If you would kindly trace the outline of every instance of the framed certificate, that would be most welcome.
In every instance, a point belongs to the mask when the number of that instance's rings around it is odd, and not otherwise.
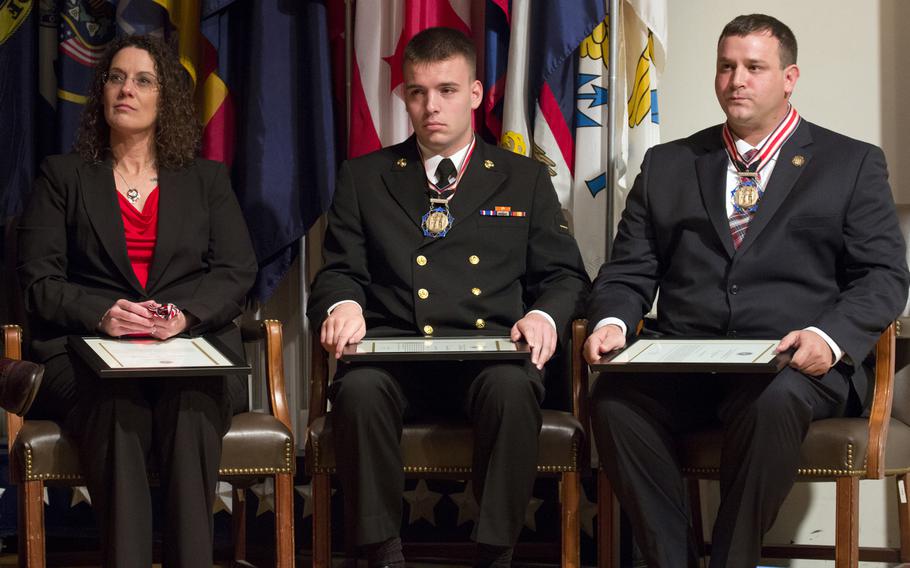
[[[359,344],[345,346],[341,360],[347,362],[394,361],[477,360],[513,360],[530,359],[530,347],[524,342],[512,342],[509,337],[499,337],[480,336],[474,337],[423,338],[407,337],[373,338],[364,339]]]
[[[590,366],[592,370],[600,372],[638,372],[655,373],[659,372],[694,373],[777,373],[789,363],[791,352],[775,353],[775,347],[779,344],[779,339],[700,339],[655,338],[651,339],[638,339],[625,348],[608,354],[595,364]]]
[[[233,353],[214,337],[175,337],[163,341],[152,339],[118,339],[102,337],[69,336],[67,345],[76,353],[102,378],[137,377],[170,377],[236,374],[248,374],[252,369],[241,357]]]

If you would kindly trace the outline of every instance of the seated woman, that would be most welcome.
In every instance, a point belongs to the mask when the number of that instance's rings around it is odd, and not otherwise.
[[[152,562],[152,508],[147,472],[150,460],[160,472],[163,501],[163,566],[212,567],[213,508],[223,437],[234,414],[246,406],[245,376],[101,379],[67,348],[67,335],[147,336],[161,341],[179,334],[213,334],[237,353],[242,353],[239,330],[233,324],[258,269],[245,223],[223,164],[197,158],[201,127],[194,110],[191,81],[174,53],[160,40],[142,35],[116,39],[99,63],[83,113],[75,153],[50,157],[44,162],[19,226],[19,275],[31,324],[31,358],[45,365],[44,380],[26,417],[54,419],[77,440],[80,460],[100,528],[104,566],[148,568]]]

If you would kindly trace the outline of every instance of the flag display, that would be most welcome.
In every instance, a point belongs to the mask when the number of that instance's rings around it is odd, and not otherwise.
[[[576,76],[575,153],[575,174],[573,179],[570,209],[574,223],[574,233],[589,275],[594,277],[605,260],[607,229],[607,176],[609,139],[608,118],[609,44],[608,21],[604,20],[582,43],[578,56],[578,72]]]
[[[412,36],[428,27],[447,26],[470,35],[470,0],[386,0],[357,2],[354,23],[354,48],[351,83],[350,133],[357,133],[349,137],[348,156],[355,157],[404,140],[411,134],[411,128],[403,101],[402,66],[404,48]]]
[[[619,220],[627,195],[631,188],[647,149],[660,142],[659,125],[659,75],[663,70],[666,59],[667,29],[667,11],[666,0],[624,0],[623,5],[620,66],[619,76],[624,78],[622,91],[616,94],[616,100],[625,103],[622,126],[620,158],[616,166],[617,183],[614,198],[615,205],[613,223],[615,227]]]

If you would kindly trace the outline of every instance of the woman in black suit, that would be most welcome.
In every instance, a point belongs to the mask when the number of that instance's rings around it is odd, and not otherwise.
[[[78,441],[81,463],[101,530],[104,566],[148,568],[152,561],[152,506],[146,471],[151,459],[159,469],[164,501],[164,566],[197,567],[212,565],[213,505],[223,437],[234,414],[246,405],[245,378],[236,376],[156,379],[98,379],[66,346],[67,335],[147,336],[161,340],[180,334],[213,334],[240,354],[239,330],[232,324],[255,277],[256,261],[245,224],[223,164],[197,158],[201,128],[193,106],[191,81],[176,57],[161,40],[143,35],[116,39],[98,66],[83,115],[75,153],[50,157],[44,162],[19,227],[19,273],[31,326],[31,358],[46,365],[45,377],[28,416],[55,419]],[[154,312],[169,304],[176,307],[168,320]]]

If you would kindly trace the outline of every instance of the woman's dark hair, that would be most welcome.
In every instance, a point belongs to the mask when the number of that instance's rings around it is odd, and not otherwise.
[[[105,119],[103,96],[106,76],[115,55],[125,47],[134,47],[148,52],[154,63],[159,92],[154,146],[156,163],[160,168],[177,169],[189,165],[196,157],[200,148],[201,126],[193,100],[193,84],[188,72],[184,69],[174,51],[161,39],[147,34],[117,37],[110,45],[96,66],[83,112],[75,146],[75,150],[88,162],[102,161],[108,153],[110,144],[110,128]]]

